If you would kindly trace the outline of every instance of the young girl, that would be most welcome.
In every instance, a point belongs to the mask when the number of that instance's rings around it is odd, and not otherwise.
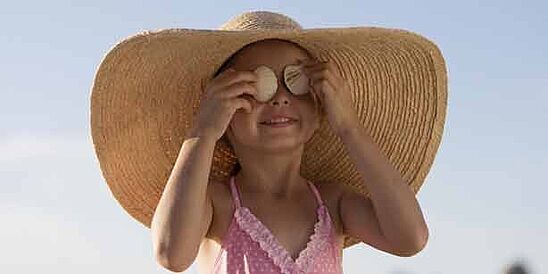
[[[196,260],[200,273],[342,273],[342,249],[360,242],[396,256],[412,256],[424,248],[428,237],[428,229],[415,196],[433,161],[443,129],[447,94],[445,63],[437,47],[422,37],[406,31],[376,28],[319,29],[306,31],[295,21],[282,14],[256,11],[244,13],[227,22],[219,31],[170,29],[139,34],[121,42],[106,55],[96,74],[91,99],[91,125],[94,145],[103,173],[114,196],[127,212],[151,230],[155,259],[166,269],[182,272]]]
[[[363,131],[353,132],[359,125],[343,80],[329,63],[315,62],[305,50],[292,43],[274,40],[267,40],[247,46],[229,59],[207,87],[193,128],[182,146],[180,155],[154,217],[153,230],[157,239],[169,239],[169,243],[157,242],[157,257],[160,264],[173,271],[185,271],[196,259],[200,273],[342,273],[342,250],[345,235],[351,235],[374,247],[399,256],[409,256],[418,252],[426,244],[427,228],[413,193],[365,135]],[[302,177],[300,170],[304,146],[318,128],[322,113],[321,106],[325,106],[325,113],[333,129],[346,143],[351,154],[373,184],[369,188],[378,204],[366,200],[339,184],[315,184]],[[225,131],[238,159],[239,167],[228,182],[207,183],[211,160],[215,143],[224,136]],[[313,90],[303,95],[292,94],[284,81],[284,68],[296,64],[304,64],[304,71],[311,81]],[[279,86],[270,100],[263,103],[256,100],[258,75],[253,70],[262,64],[275,71]],[[176,215],[170,213],[175,209],[180,212]]]

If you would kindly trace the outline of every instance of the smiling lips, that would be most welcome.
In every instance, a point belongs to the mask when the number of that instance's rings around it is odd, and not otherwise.
[[[261,125],[269,127],[279,128],[280,127],[286,127],[291,125],[295,123],[297,121],[291,120],[287,120],[284,122],[280,122],[268,123],[261,123]]]
[[[291,117],[285,116],[273,116],[273,117],[264,121],[260,122],[260,124],[268,125],[279,124],[286,124],[291,123],[297,121],[297,119]]]
[[[272,118],[267,120],[260,123],[261,125],[265,125],[271,127],[285,127],[291,125],[297,121],[296,119],[290,117],[282,116],[275,116]]]

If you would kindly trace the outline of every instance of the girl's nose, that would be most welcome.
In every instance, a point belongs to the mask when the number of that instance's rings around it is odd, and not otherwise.
[[[289,105],[289,99],[285,98],[275,97],[271,100],[271,105],[275,106],[278,105],[283,104],[285,105]]]
[[[274,106],[283,104],[284,105],[289,105],[292,99],[291,97],[292,95],[286,87],[282,80],[282,83],[278,83],[278,88],[275,93],[273,97],[271,99],[269,103],[270,105]]]

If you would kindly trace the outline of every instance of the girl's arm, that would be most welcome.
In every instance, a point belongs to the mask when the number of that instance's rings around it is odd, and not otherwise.
[[[208,231],[212,218],[212,205],[208,185],[208,180],[215,143],[212,139],[193,136],[183,142],[177,159],[156,209],[151,224],[151,228],[155,259],[164,267],[175,272],[181,272],[187,269],[195,260],[201,241]]]
[[[341,196],[340,205],[340,213],[345,233],[368,243],[377,248],[399,256],[413,256],[425,247],[428,237],[428,229],[412,188],[404,181],[398,170],[394,168],[359,122],[355,126],[351,127],[340,136],[349,154],[360,174],[365,180],[370,198],[365,198],[347,187]]]

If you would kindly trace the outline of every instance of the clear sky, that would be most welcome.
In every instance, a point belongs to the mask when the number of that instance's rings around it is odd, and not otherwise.
[[[420,274],[501,273],[504,266],[522,257],[534,273],[548,273],[548,205],[546,201],[548,160],[547,102],[548,98],[548,34],[546,16],[548,9],[546,1],[293,1],[27,1],[5,1],[0,9],[0,211],[2,226],[0,233],[0,273],[168,273],[153,260],[150,231],[133,219],[119,206],[111,194],[95,161],[89,126],[89,94],[96,68],[107,51],[120,40],[141,31],[168,28],[214,29],[233,16],[247,10],[268,10],[284,13],[297,20],[306,28],[358,26],[375,26],[405,29],[420,33],[437,44],[446,58],[449,75],[449,95],[446,125],[441,145],[432,169],[417,197],[429,224],[430,238],[425,250],[413,257],[400,258],[361,244],[344,250],[344,273]],[[197,273],[194,264],[186,273]]]

